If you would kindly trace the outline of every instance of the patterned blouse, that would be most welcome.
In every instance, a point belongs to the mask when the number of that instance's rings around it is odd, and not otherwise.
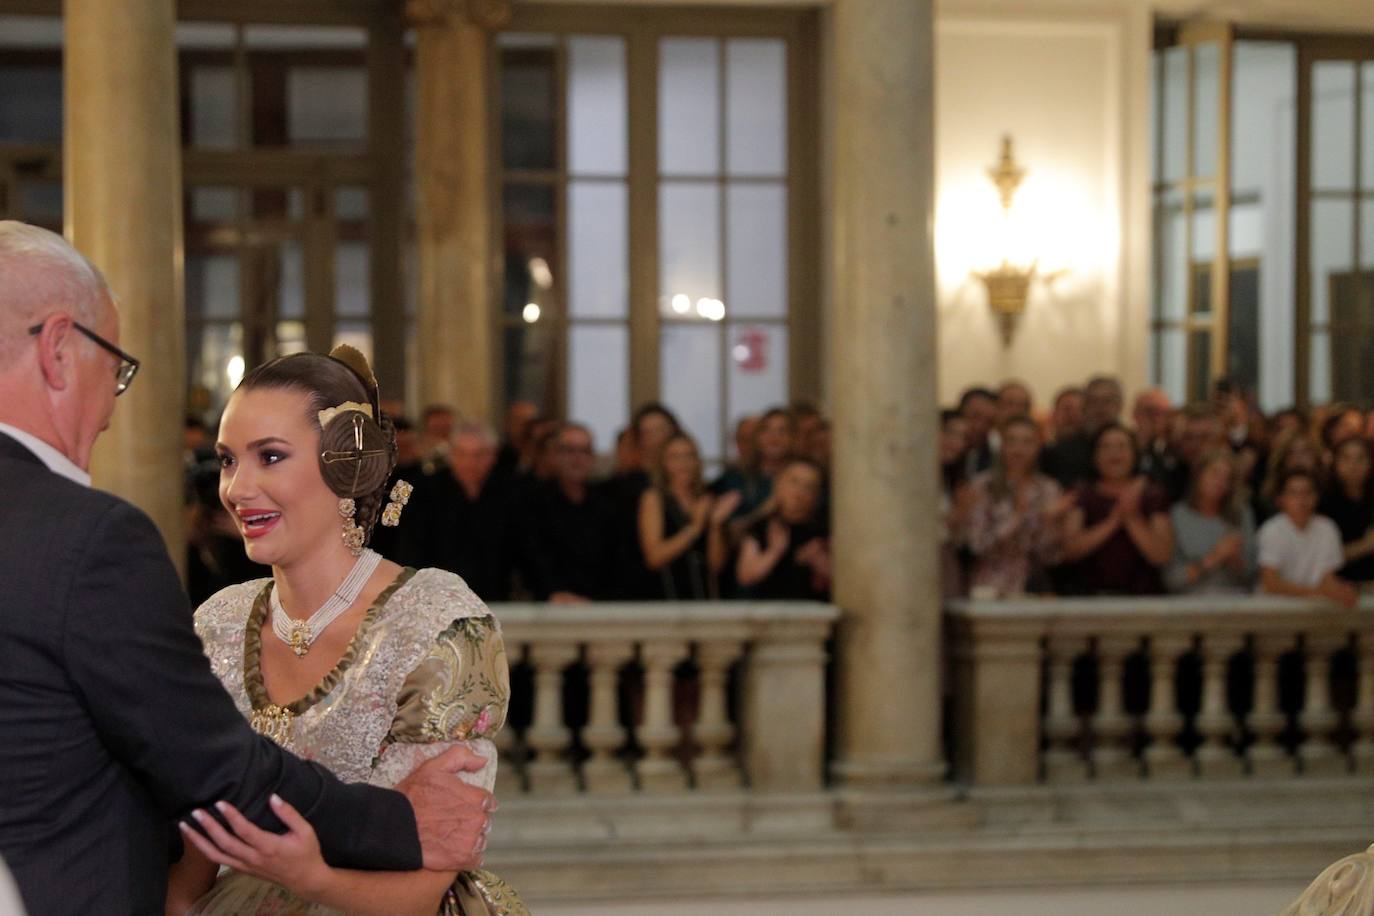
[[[509,696],[508,667],[498,622],[459,576],[439,569],[406,569],[376,598],[339,663],[309,694],[284,708],[272,704],[264,686],[260,664],[262,637],[273,580],[261,579],[226,588],[207,600],[196,612],[195,625],[213,669],[252,726],[305,759],[321,762],[342,780],[394,787],[418,764],[461,742],[490,761],[482,770],[457,777],[490,791],[495,781],[497,752],[491,739],[504,724]],[[285,888],[230,870],[192,910],[193,914],[333,914],[333,910],[295,898]],[[525,913],[512,891],[486,871],[461,874],[440,907],[439,913]]]
[[[1045,569],[1061,561],[1063,546],[1061,528],[1047,516],[1056,502],[1062,498],[1062,490],[1052,478],[1037,474],[1028,483],[1024,509],[1018,510],[1014,493],[994,498],[992,490],[993,474],[988,472],[976,476],[969,484],[972,491],[971,509],[964,525],[962,541],[973,557],[968,582],[970,592],[990,593],[998,597],[1024,594],[1029,587],[1039,584]]]

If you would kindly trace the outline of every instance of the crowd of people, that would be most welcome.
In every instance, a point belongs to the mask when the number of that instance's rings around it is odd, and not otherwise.
[[[735,435],[737,459],[709,479],[696,441],[665,406],[651,403],[637,410],[615,444],[613,464],[598,468],[598,444],[587,425],[544,417],[533,404],[517,401],[506,412],[502,437],[443,406],[428,407],[416,423],[406,419],[399,403],[384,407],[397,424],[400,455],[396,475],[415,487],[398,527],[378,529],[373,546],[387,558],[415,568],[433,567],[456,572],[486,601],[531,600],[570,604],[602,600],[707,600],[711,599],[824,600],[829,597],[830,561],[828,514],[829,422],[810,406],[779,407],[739,421]],[[236,529],[217,504],[218,466],[206,449],[214,437],[198,419],[187,419],[189,584],[193,599],[207,596],[225,585],[265,574],[245,558]]]
[[[942,411],[940,443],[943,527],[942,574],[945,596],[1000,597],[1033,594],[1147,595],[1263,592],[1268,594],[1324,598],[1350,607],[1374,575],[1374,466],[1371,462],[1374,415],[1344,403],[1264,415],[1237,385],[1220,380],[1208,402],[1176,407],[1161,389],[1144,390],[1134,399],[1127,422],[1120,381],[1102,375],[1058,392],[1046,411],[1036,411],[1028,386],[1016,381],[965,390],[956,407]]]

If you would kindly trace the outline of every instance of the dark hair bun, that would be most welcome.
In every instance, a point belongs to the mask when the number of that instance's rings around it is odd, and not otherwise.
[[[324,481],[334,493],[342,498],[360,498],[377,490],[386,484],[395,462],[395,439],[388,435],[377,422],[360,411],[348,410],[336,414],[322,431],[320,468]]]

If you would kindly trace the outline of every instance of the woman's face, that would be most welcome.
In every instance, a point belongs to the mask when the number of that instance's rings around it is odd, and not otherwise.
[[[249,558],[266,565],[288,566],[326,545],[343,549],[337,497],[323,481],[318,464],[320,433],[308,419],[309,399],[304,393],[282,389],[259,389],[235,393],[222,416],[216,450],[221,462],[219,494],[243,537]]]
[[[671,441],[663,453],[664,472],[669,486],[688,486],[694,483],[700,472],[700,462],[695,447],[685,439]]]
[[[1203,503],[1216,506],[1224,502],[1229,494],[1233,480],[1234,468],[1230,460],[1223,458],[1210,461],[1201,471],[1198,480],[1198,499]]]
[[[637,435],[640,455],[646,460],[651,461],[663,444],[674,432],[671,422],[662,414],[655,412],[650,412],[641,418],[637,427]]]
[[[1122,429],[1112,429],[1099,439],[1094,456],[1095,467],[1103,480],[1120,481],[1129,478],[1134,470],[1135,454],[1130,435]]]
[[[762,422],[758,431],[757,442],[760,457],[766,461],[776,461],[782,459],[790,452],[792,443],[791,427],[787,417],[780,415],[773,415]]]
[[[960,417],[956,417],[945,421],[942,427],[939,444],[940,452],[940,460],[943,465],[948,465],[958,460],[965,452],[968,446],[969,429],[967,421]]]
[[[1034,467],[1040,448],[1040,438],[1037,430],[1025,424],[1018,423],[1007,427],[1003,430],[1002,443],[1002,459],[1005,467],[1009,472],[1022,473],[1029,471]]]
[[[1336,475],[1341,482],[1351,487],[1363,487],[1369,475],[1371,466],[1368,451],[1359,443],[1353,440],[1349,441],[1336,451],[1333,467]]]
[[[779,513],[785,521],[794,524],[801,524],[811,519],[815,512],[820,495],[822,483],[820,475],[815,468],[803,463],[794,463],[785,469],[777,478],[775,489]]]
[[[1318,468],[1320,457],[1316,447],[1309,441],[1305,439],[1298,439],[1291,445],[1283,463],[1283,470],[1301,469],[1314,471]]]

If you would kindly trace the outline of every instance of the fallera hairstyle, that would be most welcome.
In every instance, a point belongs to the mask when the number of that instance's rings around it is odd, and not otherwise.
[[[349,348],[336,348],[333,355],[298,353],[277,358],[250,370],[235,391],[270,390],[288,390],[305,395],[308,401],[307,418],[312,427],[321,432],[321,453],[332,448],[348,449],[353,435],[353,417],[364,417],[361,426],[365,449],[381,453],[362,460],[361,467],[354,469],[353,462],[319,463],[322,478],[335,494],[355,501],[355,519],[365,533],[365,541],[370,541],[379,513],[386,500],[391,476],[397,462],[396,426],[378,407],[377,390],[369,366],[355,350],[348,354],[340,352]],[[322,429],[317,418],[320,411],[339,406],[347,402],[372,405],[375,421],[356,411],[343,412]]]

